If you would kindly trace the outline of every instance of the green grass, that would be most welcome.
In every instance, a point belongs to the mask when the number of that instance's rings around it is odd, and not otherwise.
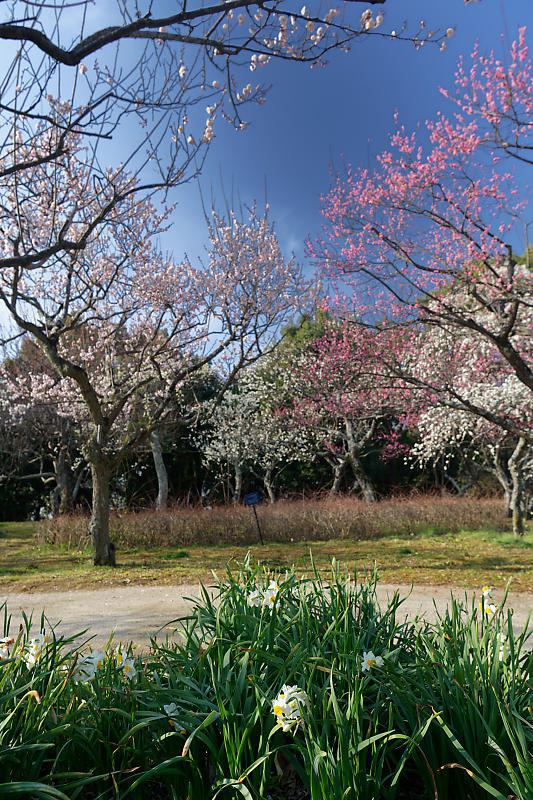
[[[213,571],[223,574],[229,562],[242,561],[248,551],[262,564],[281,570],[295,565],[298,574],[309,572],[311,550],[318,572],[328,571],[331,557],[362,574],[378,565],[381,582],[469,587],[487,584],[502,588],[511,579],[513,590],[533,591],[533,532],[530,527],[523,539],[515,539],[511,533],[491,530],[463,531],[445,534],[438,527],[426,526],[415,534],[389,535],[367,540],[331,539],[324,541],[267,542],[265,546],[224,544],[119,548],[117,552],[118,567],[114,569],[92,567],[90,552],[70,549],[63,545],[38,545],[35,536],[36,523],[0,523],[0,578],[4,591],[44,591],[54,589],[94,588],[104,586],[195,583],[202,579],[209,580]]]
[[[134,659],[135,674],[126,675],[116,654],[109,646],[94,674],[80,682],[81,639],[61,640],[59,628],[32,665],[24,657],[33,634],[27,627],[0,660],[0,797],[57,798],[63,800],[285,800],[433,800],[438,797],[462,800],[530,800],[533,795],[533,654],[526,645],[526,632],[513,634],[512,614],[502,605],[490,616],[474,602],[451,601],[449,609],[432,624],[422,620],[406,622],[398,595],[381,608],[376,599],[375,575],[358,587],[334,563],[327,577],[327,592],[318,572],[301,581],[293,573],[277,576],[278,586],[264,594],[274,575],[249,563],[223,577],[215,599],[206,592],[182,622],[183,634],[177,642],[153,643],[150,653]],[[284,685],[296,687],[300,693],[294,709],[280,707]],[[371,650],[376,658],[368,670],[362,668]],[[257,593],[257,606],[248,602]],[[276,720],[287,722],[285,731]]]

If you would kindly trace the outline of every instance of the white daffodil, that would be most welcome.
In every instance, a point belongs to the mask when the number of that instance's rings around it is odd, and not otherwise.
[[[0,660],[4,660],[10,657],[9,647],[14,644],[14,637],[4,637],[0,639]]]
[[[98,669],[102,667],[104,659],[104,654],[98,651],[93,651],[90,653],[86,654],[79,659],[74,669],[72,676],[75,681],[83,683],[87,683],[95,677]]]
[[[49,634],[42,632],[26,643],[23,649],[23,655],[22,657],[28,667],[33,667],[45,648],[51,641]]]
[[[482,587],[482,594],[484,598],[487,598],[491,596],[492,590],[494,588],[487,585]]]
[[[179,709],[176,703],[172,703],[162,706],[165,713],[169,718],[169,722],[171,726],[175,728],[180,734],[186,734],[186,730],[183,724],[178,715]]]
[[[502,631],[497,634],[496,638],[496,642],[498,650],[498,659],[500,662],[504,660],[505,655],[507,646],[507,635]],[[493,648],[491,641],[490,646],[491,653]]]
[[[262,604],[262,595],[258,589],[255,589],[249,593],[247,598],[247,602],[248,606],[253,607],[260,607]]]
[[[381,656],[377,656],[371,651],[364,651],[362,658],[362,671],[368,671],[375,666],[379,667],[383,666],[383,659]]]
[[[123,653],[122,649],[119,648],[115,653],[115,660],[118,667],[122,669],[124,675],[130,680],[135,676],[136,672],[134,664],[134,659],[126,654]]]
[[[272,610],[275,604],[277,596],[279,592],[279,586],[273,579],[263,593],[263,606],[268,608]]]
[[[486,603],[480,602],[479,605],[480,610],[491,620],[497,612],[498,608],[494,603]]]
[[[273,702],[272,706],[276,721],[283,731],[286,732],[301,724],[303,725],[302,708],[309,705],[307,694],[296,685],[283,685],[281,690]]]

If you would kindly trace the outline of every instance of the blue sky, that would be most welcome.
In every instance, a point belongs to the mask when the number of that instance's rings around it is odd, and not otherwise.
[[[329,163],[339,163],[341,154],[352,164],[366,163],[386,145],[396,109],[407,129],[435,115],[437,109],[449,106],[438,90],[439,86],[452,87],[458,54],[468,55],[477,39],[483,50],[493,49],[503,57],[520,24],[533,28],[533,0],[483,0],[465,5],[464,0],[390,0],[384,5],[385,17],[382,30],[398,29],[404,19],[416,26],[423,18],[429,27],[455,27],[456,31],[442,54],[437,47],[426,46],[417,52],[412,44],[371,37],[355,42],[350,54],[333,53],[327,68],[310,70],[308,66],[282,63],[272,64],[260,76],[272,84],[265,106],[248,108],[246,132],[235,132],[227,125],[219,123],[200,183],[207,202],[213,194],[219,209],[223,207],[222,185],[231,203],[231,196],[245,204],[253,201],[264,202],[266,185],[271,218],[275,221],[282,247],[304,261],[304,239],[321,229],[320,197],[329,187]],[[185,250],[193,260],[202,253],[206,240],[197,185],[188,185],[179,189],[175,197],[179,204],[174,217],[174,225],[165,238],[164,243],[178,259]]]

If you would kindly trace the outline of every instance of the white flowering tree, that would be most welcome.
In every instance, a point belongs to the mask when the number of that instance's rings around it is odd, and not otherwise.
[[[416,354],[406,366],[413,381],[406,389],[406,406],[411,403],[411,410],[405,414],[406,422],[417,429],[421,440],[413,448],[414,457],[425,463],[458,451],[495,475],[503,487],[508,507],[512,513],[514,534],[522,536],[526,499],[526,491],[533,463],[533,401],[530,389],[522,382],[489,341],[477,337],[467,330],[444,325],[427,328],[420,336]],[[513,336],[513,342],[525,359],[530,357],[531,345],[524,325],[522,334]],[[454,297],[448,296],[448,302],[463,306],[471,302],[462,292],[456,292]],[[473,321],[477,316],[471,310]]]
[[[34,403],[51,402],[60,416],[74,417],[82,433],[82,452],[91,470],[93,496],[90,529],[97,564],[113,564],[114,555],[109,536],[109,478],[123,458],[166,421],[191,377],[213,361],[224,375],[223,389],[243,366],[255,360],[275,340],[282,325],[313,298],[312,288],[293,260],[285,261],[269,220],[252,210],[246,220],[213,216],[209,226],[211,245],[208,264],[195,266],[186,260],[180,264],[162,256],[153,241],[167,220],[148,202],[127,191],[132,178],[125,176],[123,204],[114,207],[105,230],[86,232],[85,245],[64,257],[56,252],[40,263],[0,270],[0,295],[17,326],[39,346],[53,368],[51,376],[33,376]],[[15,198],[5,197],[3,214],[11,213],[11,227],[17,229],[20,214],[25,213],[24,229],[31,232],[37,248],[46,239],[65,235],[77,213],[107,204],[105,188],[93,184],[91,166],[81,160],[78,138],[74,137],[59,163],[35,166],[33,175],[34,203],[18,209]],[[61,193],[55,176],[47,181],[48,171],[62,170]],[[16,411],[16,393],[9,411]]]
[[[326,53],[336,48],[347,49],[357,39],[380,35],[384,13],[361,8],[362,0],[332,6],[315,3],[300,8],[287,2],[260,3],[243,0],[210,3],[169,3],[165,0],[88,0],[37,2],[33,0],[7,0],[0,7],[0,39],[3,43],[3,72],[0,82],[0,189],[5,202],[0,210],[0,270],[42,269],[56,260],[74,258],[105,225],[114,226],[116,216],[133,193],[142,197],[160,190],[164,194],[199,174],[218,123],[227,121],[238,130],[246,129],[245,105],[265,102],[266,86],[260,76],[270,62],[321,64]],[[94,190],[91,203],[80,202],[82,194],[77,191],[68,215],[60,214],[63,224],[50,226],[46,203],[57,209],[76,176]],[[442,40],[446,33],[403,28],[397,38],[422,40],[427,35],[429,45]],[[108,170],[110,141],[120,144],[120,163]],[[36,172],[45,173],[48,187],[42,199],[36,191]],[[71,181],[64,181],[64,162],[68,154],[72,170]]]
[[[206,429],[196,438],[204,463],[222,477],[229,467],[233,474],[233,499],[236,504],[241,498],[244,472],[248,472],[261,481],[270,502],[275,502],[277,483],[282,472],[290,464],[297,461],[305,462],[314,459],[317,450],[316,433],[313,429],[292,425],[286,413],[291,390],[291,371],[276,355],[262,359],[254,368],[242,372],[233,391],[227,392],[212,416]]]
[[[77,496],[87,471],[87,465],[81,454],[79,432],[73,418],[57,414],[55,406],[47,402],[36,402],[33,383],[40,380],[39,375],[47,382],[53,374],[53,368],[35,343],[28,338],[22,341],[17,357],[5,360],[0,366],[0,449],[2,456],[0,482],[41,481],[50,489],[50,507],[53,513],[64,513],[72,511]]]

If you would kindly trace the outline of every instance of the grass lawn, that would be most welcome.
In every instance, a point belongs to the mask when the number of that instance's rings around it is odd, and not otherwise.
[[[194,583],[203,579],[210,580],[212,570],[223,576],[228,561],[242,561],[249,549],[257,560],[279,571],[295,564],[299,573],[309,572],[311,551],[318,570],[326,572],[333,557],[346,567],[360,575],[378,565],[381,583],[448,585],[469,587],[487,584],[503,588],[510,578],[513,591],[533,591],[533,525],[522,539],[515,539],[511,533],[478,530],[444,534],[431,528],[413,535],[396,536],[392,535],[370,540],[332,539],[326,541],[279,543],[252,546],[224,545],[195,545],[184,548],[171,547],[118,549],[117,554],[118,568],[93,568],[90,553],[55,545],[38,546],[35,540],[35,522],[0,523],[0,592],[65,590],[108,586]]]

